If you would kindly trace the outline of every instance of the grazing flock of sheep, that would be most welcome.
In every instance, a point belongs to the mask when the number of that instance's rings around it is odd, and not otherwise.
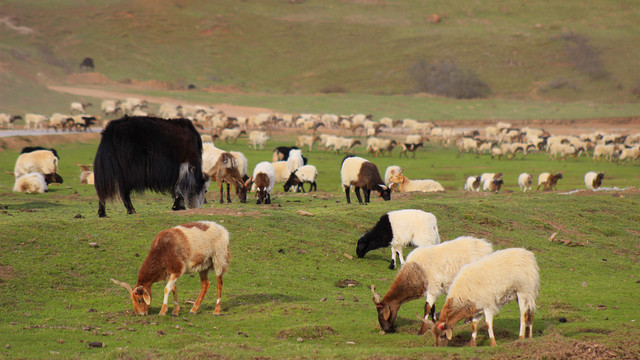
[[[371,190],[390,201],[392,191],[409,192],[427,192],[444,191],[444,187],[432,179],[409,180],[400,166],[389,166],[382,177],[376,165],[365,158],[349,155],[361,143],[359,139],[316,133],[322,126],[369,135],[365,150],[374,157],[392,155],[393,147],[401,145],[401,156],[416,152],[426,141],[440,141],[445,145],[456,144],[460,150],[513,159],[518,152],[524,156],[533,151],[549,151],[550,156],[577,156],[592,151],[595,160],[605,155],[609,161],[637,160],[639,136],[618,136],[599,134],[581,137],[555,137],[539,129],[512,129],[508,124],[485,128],[485,138],[480,138],[478,131],[467,133],[407,119],[400,123],[389,118],[373,121],[370,116],[271,115],[246,118],[229,117],[219,112],[194,107],[189,119],[164,120],[164,117],[186,116],[186,107],[162,105],[158,117],[144,113],[145,103],[115,102],[102,105],[104,112],[124,111],[128,115],[106,124],[93,166],[81,164],[80,183],[94,184],[99,198],[99,217],[106,216],[105,201],[119,197],[130,214],[135,213],[129,192],[153,191],[172,194],[173,210],[202,207],[210,181],[218,182],[220,204],[224,202],[224,182],[227,186],[226,200],[231,203],[230,186],[234,186],[239,202],[246,202],[247,191],[254,191],[257,204],[270,204],[274,184],[284,182],[284,190],[304,191],[304,184],[310,184],[310,191],[317,190],[317,169],[301,153],[319,143],[326,151],[347,152],[340,166],[341,182],[348,204],[352,187],[359,202],[369,202]],[[539,269],[533,252],[517,248],[494,251],[489,241],[468,236],[441,242],[435,215],[420,210],[406,209],[386,213],[357,241],[356,253],[361,259],[368,251],[391,246],[391,270],[397,267],[396,254],[401,268],[386,295],[382,297],[371,287],[380,325],[384,332],[393,332],[398,310],[403,303],[425,296],[426,301],[419,334],[423,334],[430,328],[437,346],[446,346],[455,325],[463,319],[473,321],[470,345],[475,346],[478,322],[484,315],[492,347],[496,345],[492,318],[507,303],[517,299],[520,310],[520,338],[532,336],[533,315],[539,290]],[[169,293],[173,293],[174,303],[173,315],[179,314],[175,283],[182,274],[199,272],[202,287],[190,313],[197,312],[209,287],[208,272],[214,269],[217,279],[217,299],[214,314],[220,314],[222,278],[230,263],[229,234],[225,228],[213,222],[197,221],[165,230],[156,236],[140,269],[135,287],[117,280],[111,280],[128,291],[137,315],[147,315],[151,299],[151,285],[159,281],[167,281],[160,315],[167,314]],[[16,162],[14,191],[43,193],[51,182],[63,183],[57,173],[59,158],[54,149],[24,148]],[[213,141],[235,141],[253,127],[248,135],[250,147],[261,150],[269,138],[268,129],[278,126],[299,127],[313,134],[299,136],[294,147],[277,147],[270,161],[258,162],[250,176],[247,159],[242,153],[218,149]],[[504,183],[500,172],[467,177],[464,186],[465,191],[499,191]],[[403,142],[377,137],[383,130],[398,127],[412,130]],[[553,190],[563,173],[541,173],[538,178],[538,188]],[[604,173],[589,172],[585,176],[585,186],[593,191],[602,185]],[[521,191],[531,190],[534,176],[524,173],[517,178]],[[435,317],[435,300],[443,293],[448,295],[439,317]],[[404,260],[402,248],[409,245],[417,246]],[[203,136],[195,129],[214,128],[213,134]],[[79,103],[72,111],[83,112],[87,104]]]

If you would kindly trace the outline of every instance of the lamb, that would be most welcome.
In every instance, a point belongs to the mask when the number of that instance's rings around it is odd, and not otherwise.
[[[0,127],[6,127],[11,129],[14,128],[13,122],[14,124],[15,120],[21,119],[23,118],[19,115],[12,115],[4,113],[0,113]]]
[[[527,173],[521,173],[518,178],[518,182],[520,189],[524,192],[526,192],[527,188],[530,192],[531,190],[532,180],[533,176]]]
[[[436,217],[431,213],[413,209],[400,210],[392,211],[382,215],[374,227],[359,238],[357,244],[356,253],[359,258],[364,257],[367,252],[384,247],[391,246],[391,252],[392,258],[389,269],[394,269],[396,266],[396,252],[398,255],[402,266],[405,262],[402,253],[402,247],[407,245],[422,246],[440,244],[440,238],[438,230]]]
[[[94,173],[89,169],[93,166],[92,164],[86,165],[76,163],[76,165],[81,167],[80,180],[80,184],[85,184],[94,185]]]
[[[31,129],[41,128],[43,127],[43,123],[48,119],[46,116],[37,114],[29,113],[28,112],[25,116],[25,128],[28,129],[33,128]]]
[[[255,166],[251,179],[246,182],[244,186],[249,187],[253,184],[256,188],[256,192],[257,204],[271,204],[271,199],[270,195],[272,191],[275,181],[275,171],[273,165],[268,162],[260,162]]]
[[[70,106],[71,113],[77,112],[83,114],[81,113],[85,113],[85,109],[90,106],[92,106],[92,103],[88,102],[84,103],[80,102],[72,102]]]
[[[398,187],[400,192],[436,192],[445,191],[444,187],[436,181],[431,179],[411,180],[402,174],[403,169],[400,173],[391,176],[390,182]]]
[[[555,190],[557,184],[557,180],[562,179],[562,173],[555,174],[551,174],[547,172],[543,173],[541,173],[538,178],[538,185],[536,190],[539,190],[540,186],[543,186],[543,191],[554,190]]]
[[[394,175],[401,172],[402,170],[403,169],[399,166],[395,165],[391,165],[386,168],[384,180],[385,180],[385,185],[389,186],[390,184],[390,177]]]
[[[310,152],[312,149],[312,145],[321,140],[319,136],[306,135],[302,135],[297,137],[296,146],[299,148],[303,148],[305,145],[308,146]]]
[[[497,346],[493,330],[493,317],[503,305],[517,299],[520,312],[520,325],[519,338],[532,337],[533,315],[536,309],[536,300],[539,293],[539,269],[533,253],[522,248],[513,248],[497,251],[473,263],[464,266],[455,277],[450,287],[445,304],[441,311],[439,319],[432,328],[436,346],[445,346],[452,337],[452,329],[460,320],[472,318],[472,336],[469,346],[476,346],[477,322],[484,315],[488,330],[491,346]]]
[[[396,140],[389,139],[383,139],[372,137],[367,140],[367,150],[370,154],[374,154],[376,158],[381,152],[383,156],[386,150],[390,157],[393,149],[397,144]]]
[[[237,139],[242,135],[246,135],[246,131],[238,128],[231,128],[233,129],[226,128],[221,131],[219,139],[222,141],[223,139],[227,144],[230,139],[234,140],[234,144],[237,143]]]
[[[316,167],[312,165],[304,165],[293,171],[288,179],[284,185],[284,191],[287,192],[294,186],[297,192],[298,186],[304,193],[304,183],[310,183],[310,192],[314,190],[317,191],[317,185],[316,181],[318,173]]]
[[[23,175],[34,172],[38,172],[44,175],[57,173],[58,169],[58,158],[57,153],[54,149],[34,148],[23,148],[22,153],[17,159],[14,168],[14,176],[17,178]]]
[[[350,205],[350,189],[353,185],[359,203],[362,203],[360,188],[364,192],[365,203],[370,203],[370,194],[372,190],[376,190],[382,198],[386,201],[390,200],[390,195],[391,191],[384,183],[375,164],[372,163],[363,158],[351,156],[343,158],[341,169],[341,178],[347,201]]]
[[[586,188],[590,190],[594,191],[600,187],[602,183],[602,181],[604,177],[604,172],[597,173],[592,171],[586,173],[584,179]]]
[[[403,154],[408,158],[407,152],[412,152],[413,154],[412,158],[415,158],[416,154],[416,152],[419,148],[423,146],[422,142],[418,143],[402,143],[401,145],[402,149],[399,155],[400,159],[401,158]]]
[[[356,139],[350,138],[337,137],[335,140],[335,145],[334,143],[333,149],[338,153],[343,149],[347,152],[352,150],[356,145],[360,145],[361,144],[360,140]]]
[[[43,193],[48,191],[48,186],[44,175],[38,172],[32,172],[16,178],[13,189],[14,192],[35,193]]]
[[[198,221],[180,225],[173,228],[161,231],[152,242],[149,253],[140,268],[136,286],[132,288],[129,284],[112,279],[111,281],[123,287],[129,292],[136,314],[142,316],[148,315],[149,307],[151,303],[151,288],[153,283],[163,280],[167,280],[164,292],[163,305],[158,315],[166,315],[168,308],[168,301],[169,293],[173,292],[174,303],[173,316],[178,316],[180,308],[177,297],[176,283],[181,275],[198,272],[200,276],[201,289],[197,299],[190,311],[191,314],[196,314],[210,285],[208,278],[208,272],[214,269],[217,280],[217,297],[214,315],[219,315],[221,308],[221,298],[223,283],[222,276],[227,270],[230,262],[229,239],[229,233],[223,226],[211,221]]]
[[[479,192],[481,188],[481,177],[479,176],[469,176],[466,180],[464,188],[465,191],[475,192]]]
[[[426,297],[424,316],[425,321],[430,313],[434,322],[435,302],[439,295],[447,292],[455,276],[464,265],[474,262],[492,252],[492,245],[483,239],[479,239],[469,236],[462,236],[450,241],[444,242],[438,245],[418,247],[407,256],[406,262],[394,280],[388,291],[382,299],[375,291],[375,285],[371,286],[373,294],[373,301],[377,308],[379,324],[384,332],[395,332],[394,323],[400,307],[405,303],[422,297]],[[424,334],[427,329],[427,324],[423,322],[418,335]]]
[[[483,190],[484,191],[498,192],[503,184],[502,173],[481,173],[481,179]]]
[[[269,137],[265,132],[261,131],[254,131],[256,130],[249,132],[249,147],[253,147],[254,149],[258,149],[258,146],[260,149],[264,149],[264,146]]]
[[[210,177],[211,181],[215,181],[218,183],[220,194],[220,203],[223,204],[223,186],[225,182],[227,185],[227,202],[231,204],[230,193],[230,187],[232,183],[235,187],[235,191],[241,203],[246,203],[246,188],[239,170],[239,163],[235,157],[229,152],[223,152],[219,157],[215,164],[208,173]]]
[[[287,168],[289,172],[289,173],[293,173],[294,171],[300,167],[305,165],[305,163],[302,156],[302,151],[299,149],[292,149],[289,153],[289,155],[287,161]]]

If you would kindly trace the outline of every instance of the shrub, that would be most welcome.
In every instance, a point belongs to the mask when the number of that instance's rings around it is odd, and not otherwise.
[[[605,69],[600,58],[598,50],[589,44],[589,39],[585,36],[571,32],[560,35],[565,42],[565,48],[569,57],[575,64],[575,68],[595,80],[606,78],[609,74]]]
[[[471,70],[460,69],[454,61],[441,61],[428,64],[423,60],[411,66],[408,70],[409,77],[416,83],[417,91],[443,96],[460,99],[480,98],[486,96],[490,91],[489,86],[478,77],[476,73]]]
[[[640,78],[637,78],[634,86],[631,91],[633,95],[637,98],[640,98]]]

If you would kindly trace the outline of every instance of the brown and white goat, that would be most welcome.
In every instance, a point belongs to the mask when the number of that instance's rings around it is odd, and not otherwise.
[[[553,174],[547,173],[543,173],[539,175],[538,181],[538,185],[536,189],[537,190],[539,190],[540,186],[543,186],[543,191],[554,190],[555,190],[557,183],[558,180],[563,178],[562,173]]]
[[[81,167],[80,180],[80,184],[88,184],[93,185],[94,183],[94,175],[93,171],[90,170],[93,165],[92,164],[86,165],[76,163],[76,165]]]
[[[177,316],[180,309],[178,302],[176,290],[176,282],[182,274],[198,272],[201,280],[201,289],[198,297],[190,311],[194,315],[199,308],[210,285],[208,278],[208,272],[214,269],[217,279],[217,300],[214,315],[218,315],[220,311],[220,304],[223,281],[222,277],[229,265],[230,258],[228,230],[214,222],[208,221],[199,221],[180,225],[173,228],[161,231],[152,242],[150,250],[140,269],[136,286],[132,287],[126,283],[111,279],[115,283],[123,287],[129,292],[136,314],[141,316],[147,315],[151,301],[151,288],[154,282],[166,280],[163,303],[159,315],[165,315],[168,309],[168,301],[169,293],[173,291],[174,303],[174,308],[172,315]]]
[[[232,183],[235,187],[235,191],[241,203],[246,203],[246,188],[239,170],[239,164],[236,158],[230,152],[223,152],[219,157],[216,163],[210,171],[209,174],[212,181],[216,181],[218,183],[220,195],[220,204],[224,203],[223,198],[223,187],[224,183],[227,183],[227,202],[231,203],[230,194],[230,187]]]

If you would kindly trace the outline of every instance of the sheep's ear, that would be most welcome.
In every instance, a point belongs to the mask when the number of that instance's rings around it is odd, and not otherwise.
[[[382,314],[384,319],[388,321],[390,317],[391,314],[389,306],[384,306],[382,309]]]
[[[143,298],[146,304],[149,305],[150,305],[151,301],[151,297],[149,293],[148,293],[146,289],[143,289],[144,293],[143,294]]]
[[[451,340],[452,338],[452,329],[449,327],[447,327],[445,331],[445,334],[448,340]]]

